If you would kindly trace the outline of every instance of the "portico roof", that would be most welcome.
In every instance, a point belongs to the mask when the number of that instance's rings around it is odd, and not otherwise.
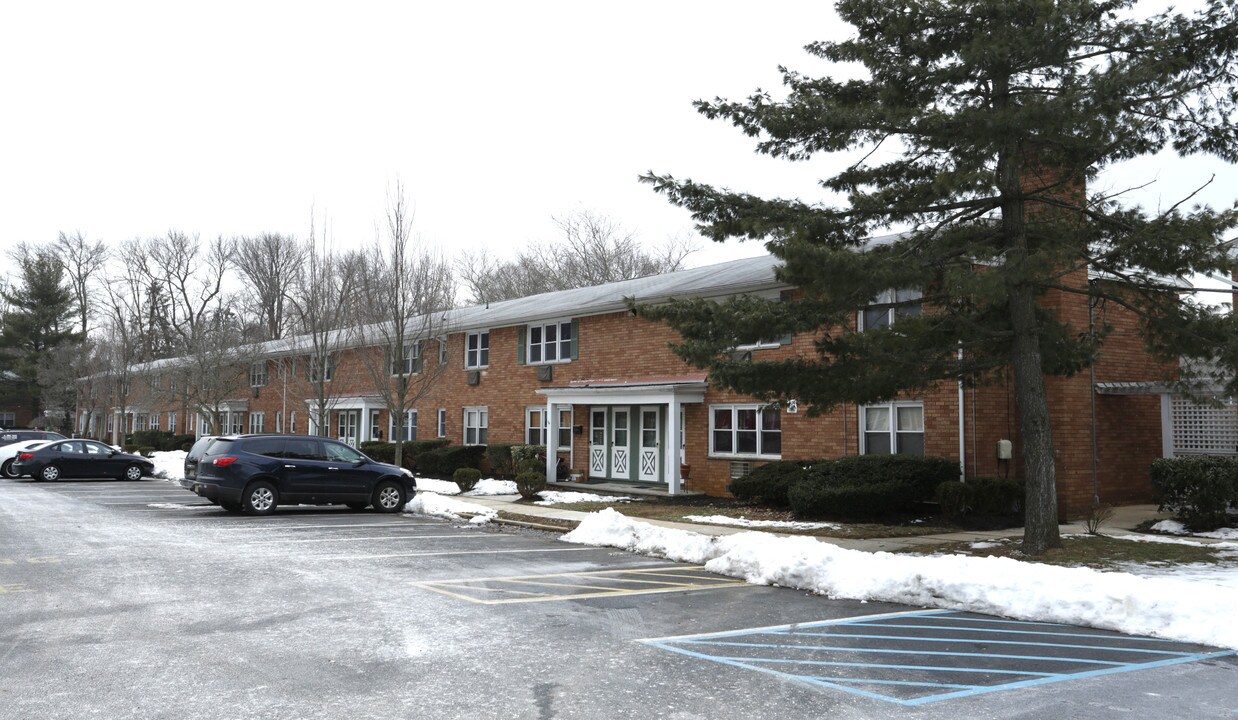
[[[538,393],[546,396],[550,402],[558,404],[665,404],[675,401],[679,403],[702,403],[708,386],[706,373],[671,376],[648,376],[629,378],[604,378],[570,381],[566,387],[552,387],[537,389]]]

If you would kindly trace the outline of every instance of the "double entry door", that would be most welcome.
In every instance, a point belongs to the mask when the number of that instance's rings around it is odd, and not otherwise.
[[[590,429],[589,474],[590,478],[645,482],[662,482],[662,444],[661,431],[662,409],[658,406],[595,406],[590,409]]]

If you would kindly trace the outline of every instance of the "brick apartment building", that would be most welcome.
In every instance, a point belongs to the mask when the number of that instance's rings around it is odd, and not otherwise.
[[[794,401],[775,408],[709,384],[706,375],[677,358],[667,347],[678,335],[668,327],[631,314],[624,303],[629,296],[644,304],[689,297],[720,298],[742,292],[775,299],[788,288],[774,278],[775,258],[764,256],[662,275],[452,310],[444,317],[444,342],[424,342],[418,366],[424,373],[446,364],[432,391],[409,412],[407,438],[443,437],[454,443],[546,443],[551,467],[557,454],[584,478],[725,496],[729,480],[760,462],[779,459],[808,459],[900,451],[956,459],[964,476],[1020,475],[1018,418],[1011,385],[972,387],[944,381],[929,393],[869,406],[848,405],[814,418]],[[1149,464],[1173,449],[1166,443],[1170,397],[1156,385],[1177,372],[1147,356],[1131,313],[1111,305],[1102,320],[1114,328],[1091,375],[1047,379],[1057,463],[1059,507],[1076,516],[1091,504],[1094,494],[1110,504],[1150,501]],[[247,370],[250,384],[225,404],[223,432],[314,432],[305,337],[259,345],[257,362]],[[360,355],[377,349],[353,348],[338,352],[330,369],[329,435],[354,443],[392,438],[392,422]],[[142,383],[134,383],[125,419],[115,409],[79,427],[86,433],[118,440],[123,429],[160,429],[203,434],[206,424],[185,409],[143,401]],[[1055,293],[1044,301],[1081,332],[1087,330],[1090,310],[1087,297]],[[811,335],[739,349],[758,358],[813,352]],[[1013,441],[1011,459],[998,458],[998,440]]]

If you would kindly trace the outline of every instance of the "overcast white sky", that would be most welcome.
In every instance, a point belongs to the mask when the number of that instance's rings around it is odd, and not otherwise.
[[[827,160],[794,165],[755,155],[752,141],[724,122],[707,120],[693,110],[691,100],[718,95],[740,98],[758,87],[778,89],[778,63],[815,73],[822,67],[800,49],[802,45],[842,34],[830,2],[702,0],[595,2],[150,2],[43,2],[6,2],[0,10],[0,250],[74,231],[112,243],[178,229],[208,237],[273,231],[307,236],[312,206],[327,217],[337,244],[371,242],[392,179],[401,177],[416,208],[417,230],[450,253],[484,247],[503,255],[531,240],[556,237],[550,218],[585,207],[617,218],[650,244],[692,230],[689,216],[636,180],[648,169],[763,194],[817,198],[814,182],[831,171]],[[1104,185],[1127,186],[1161,178],[1142,198],[1146,203],[1170,202],[1214,172],[1219,180],[1201,197],[1216,205],[1234,202],[1238,171],[1218,162],[1163,158],[1142,162]],[[691,260],[696,265],[762,252],[758,245],[710,247]]]

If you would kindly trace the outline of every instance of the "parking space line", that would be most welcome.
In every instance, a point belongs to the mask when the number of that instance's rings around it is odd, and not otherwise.
[[[492,537],[488,535],[468,535],[457,533],[453,534],[421,535],[399,535],[362,537],[346,536],[322,538],[257,540],[246,540],[241,542],[246,545],[302,544],[315,543],[363,541],[401,541],[423,539],[443,539],[447,538],[464,539],[478,539]]]
[[[744,587],[746,583],[731,578],[715,577],[691,577],[696,582],[670,582],[654,580],[647,576],[661,574],[658,570],[681,571],[680,567],[670,566],[659,568],[638,568],[627,570],[611,570],[572,572],[536,575],[455,579],[417,583],[421,587],[479,604],[500,604],[568,600],[691,591],[724,587]],[[561,589],[567,592],[534,592],[501,587],[503,583]],[[669,576],[688,577],[679,572],[666,572]],[[637,588],[623,587],[623,583],[643,585]],[[512,593],[528,597],[515,598],[503,597]],[[578,590],[593,590],[597,592],[572,592]],[[617,585],[598,584],[597,580]],[[646,577],[624,577],[633,575]]]
[[[600,549],[595,547],[545,548],[532,547],[523,549],[501,550],[442,551],[418,553],[405,553],[333,556],[314,558],[320,560],[348,560],[387,559],[413,557],[423,557],[484,554],[520,554],[572,552],[586,552]]]
[[[942,610],[882,614],[799,624],[643,640],[645,644],[701,660],[707,660],[889,702],[910,706],[994,692],[1238,655],[1238,651],[1216,649],[1177,641],[1093,632],[1067,625],[979,617],[958,611]],[[911,656],[944,659],[932,664],[901,663],[896,658]],[[923,643],[953,643],[951,650],[919,650]],[[1015,651],[1020,645],[1037,654],[989,651],[991,646]],[[1064,650],[1064,655],[1047,654],[1044,648]],[[888,627],[900,633],[866,631]],[[772,637],[773,642],[755,642],[759,636]],[[1090,645],[1077,642],[1085,639],[1104,640]],[[1011,633],[1005,640],[995,633]],[[938,635],[917,635],[918,630]]]

